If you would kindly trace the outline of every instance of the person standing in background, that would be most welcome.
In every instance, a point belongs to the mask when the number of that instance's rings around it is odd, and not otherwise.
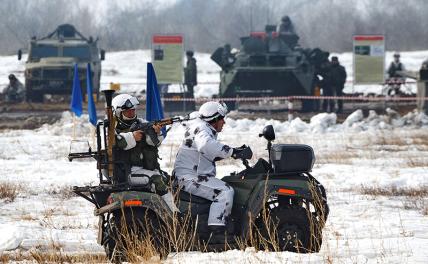
[[[191,98],[194,98],[194,88],[197,84],[197,69],[196,60],[193,56],[194,52],[190,50],[186,52],[187,61],[186,66],[184,70],[185,76],[185,84],[187,88],[188,93],[190,93]]]

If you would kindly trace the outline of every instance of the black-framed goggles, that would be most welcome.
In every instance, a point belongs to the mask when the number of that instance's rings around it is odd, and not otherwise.
[[[132,98],[127,99],[124,104],[123,104],[121,108],[123,109],[121,110],[126,110],[134,108],[139,104],[138,100],[136,98],[132,97]]]

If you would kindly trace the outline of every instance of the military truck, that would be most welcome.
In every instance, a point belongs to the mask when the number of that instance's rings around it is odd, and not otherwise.
[[[59,25],[53,32],[42,38],[38,39],[34,36],[30,41],[28,53],[28,58],[25,65],[25,78],[26,100],[34,102],[42,102],[45,94],[58,95],[71,95],[72,85],[74,73],[74,66],[77,62],[83,95],[86,93],[86,72],[87,64],[90,63],[93,83],[93,90],[98,98],[100,85],[101,66],[101,62],[105,57],[105,51],[98,48],[98,37],[95,41],[92,37],[87,38],[77,31],[73,25],[67,24]],[[22,51],[18,50],[18,60],[22,59]]]
[[[329,53],[321,50],[319,48],[311,49],[304,49],[299,46],[298,41],[299,37],[294,33],[277,33],[275,25],[267,25],[264,32],[252,32],[249,36],[241,37],[241,46],[239,52],[232,54],[228,44],[215,50],[211,57],[222,69],[220,73],[219,97],[246,97],[308,95],[313,95],[316,81],[317,72],[319,72],[322,64],[328,60]],[[228,103],[229,108],[233,109],[236,106],[234,101]]]

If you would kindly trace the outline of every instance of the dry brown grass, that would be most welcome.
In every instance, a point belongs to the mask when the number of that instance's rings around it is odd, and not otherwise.
[[[114,238],[119,249],[113,258],[116,260],[125,260],[132,263],[160,263],[160,258],[165,257],[173,250],[179,252],[185,252],[191,250],[197,250],[205,252],[204,245],[200,245],[196,238],[196,229],[193,223],[189,208],[188,213],[180,218],[174,213],[172,217],[167,214],[163,215],[158,219],[153,211],[140,209],[135,210],[126,209],[122,208],[121,217],[118,224],[116,224],[117,219],[113,221],[113,228],[111,237]],[[171,185],[170,190],[175,197],[179,194],[174,192]],[[162,209],[170,210],[167,207]]]
[[[406,159],[406,163],[407,167],[428,167],[428,158],[418,157],[409,157]]]
[[[385,145],[404,146],[415,145],[419,148],[427,150],[428,148],[428,135],[425,134],[421,132],[422,133],[412,133],[412,137],[407,137],[401,134],[396,134],[389,132],[386,132],[382,133],[376,137],[370,138],[371,144],[374,145],[378,145],[387,146]]]
[[[72,191],[72,187],[70,186],[61,186],[61,187],[49,190],[48,193],[51,196],[60,198],[62,200],[67,200],[73,197],[79,197]]]
[[[415,210],[419,211],[424,215],[428,215],[428,186],[424,186],[412,188],[398,188],[394,186],[388,187],[371,187],[363,186],[360,188],[360,192],[365,195],[378,196],[400,197],[404,197],[403,205],[404,209],[409,210]]]
[[[424,215],[428,215],[428,201],[423,199],[409,199],[405,201],[404,202],[404,208],[408,210],[415,210],[419,211]]]
[[[168,221],[164,222],[154,230],[146,230],[143,235],[134,231],[137,225],[141,225],[146,228],[156,221],[145,217],[143,221],[140,217],[138,222],[134,218],[132,223],[127,223],[125,218],[122,216],[120,232],[118,236],[122,239],[116,242],[123,247],[123,252],[118,254],[119,258],[125,254],[126,260],[132,263],[138,263],[157,260],[158,261],[172,251],[180,252],[195,251],[205,252],[229,250],[237,248],[243,250],[251,246],[257,250],[267,250],[275,252],[281,252],[282,250],[279,245],[279,237],[276,218],[273,220],[266,205],[257,217],[262,220],[262,227],[254,221],[250,222],[250,230],[248,239],[244,241],[240,238],[228,239],[222,248],[215,249],[209,248],[205,242],[198,240],[195,225],[189,212],[180,220],[176,217]],[[315,234],[315,225],[322,227],[326,224],[322,220],[320,224],[310,221],[310,231]],[[321,200],[319,196],[315,202],[315,206],[321,206]],[[311,209],[307,208],[308,214],[311,215]],[[252,217],[253,221],[257,219]],[[267,195],[266,197],[265,202],[267,202]]]
[[[360,192],[365,195],[382,196],[397,196],[416,197],[425,198],[423,197],[428,197],[428,186],[424,186],[412,188],[399,188],[395,186],[387,187],[379,187],[361,186]]]
[[[4,199],[7,202],[13,202],[21,190],[22,189],[21,186],[13,183],[5,182],[0,182],[0,200]]]
[[[71,254],[73,255],[63,253],[57,250],[50,252],[42,252],[33,250],[26,254],[6,253],[0,254],[0,262],[3,263],[21,262],[51,263],[107,263],[107,261],[104,254]]]
[[[332,164],[330,163],[339,164],[352,164],[352,160],[360,157],[358,155],[356,152],[334,150],[336,151],[331,151],[317,155],[317,158],[316,163],[319,164]]]
[[[33,221],[37,220],[37,218],[29,214],[25,214],[21,216],[20,219],[24,221]]]

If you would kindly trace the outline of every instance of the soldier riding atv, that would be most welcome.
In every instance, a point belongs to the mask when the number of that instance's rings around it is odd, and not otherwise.
[[[322,230],[326,222],[329,211],[325,189],[310,173],[315,160],[314,153],[310,146],[304,145],[272,144],[275,139],[273,126],[266,126],[260,136],[267,140],[268,160],[260,158],[252,167],[248,161],[252,155],[251,149],[247,146],[245,154],[240,155],[245,169],[222,178],[222,180],[234,190],[233,205],[223,233],[212,234],[208,227],[210,207],[213,200],[199,197],[179,188],[174,179],[158,168],[157,172],[164,183],[170,182],[168,189],[175,194],[180,213],[176,212],[153,186],[153,180],[149,177],[139,179],[132,171],[132,166],[123,157],[123,149],[116,140],[115,125],[116,120],[112,110],[112,90],[105,91],[107,119],[97,123],[97,150],[83,153],[69,153],[69,159],[92,157],[96,159],[100,182],[98,186],[73,187],[73,191],[95,205],[95,213],[99,218],[99,228],[98,241],[105,249],[108,258],[113,261],[136,261],[135,254],[150,248],[151,252],[166,256],[169,252],[194,250],[217,251],[252,246],[258,249],[307,253],[319,251],[322,243]],[[137,127],[147,135],[152,134],[152,140],[157,140],[153,136],[157,127],[171,124],[175,122],[189,122],[190,118],[173,117]],[[133,103],[129,99],[129,107]]]

